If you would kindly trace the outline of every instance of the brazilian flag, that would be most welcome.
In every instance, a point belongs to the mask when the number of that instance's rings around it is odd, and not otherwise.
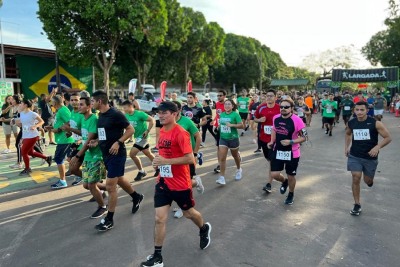
[[[56,77],[55,58],[45,58],[32,56],[18,55],[16,58],[21,80],[22,89],[24,96],[28,99],[44,94],[48,95],[57,84],[56,81]],[[92,68],[87,68],[71,67],[59,60],[60,85],[62,89],[74,89],[85,90],[92,94],[93,80]]]

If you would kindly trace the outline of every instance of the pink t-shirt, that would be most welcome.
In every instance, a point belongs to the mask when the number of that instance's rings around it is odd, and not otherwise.
[[[301,130],[305,127],[304,123],[301,118],[294,114],[293,114],[288,118],[282,118],[280,114],[273,117],[273,123],[273,127],[272,127],[276,134],[276,138],[274,147],[274,151],[277,150],[288,151],[292,151],[293,158],[300,158],[300,144],[295,144],[287,146],[284,146],[279,142],[287,139],[292,140],[297,139]]]

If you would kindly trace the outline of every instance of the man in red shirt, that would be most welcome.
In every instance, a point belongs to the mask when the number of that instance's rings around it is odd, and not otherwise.
[[[361,101],[364,101],[364,97],[361,91],[359,91],[357,96],[354,97],[353,100],[354,103],[357,103]]]
[[[220,134],[218,130],[220,114],[224,112],[225,112],[225,103],[227,92],[224,90],[219,90],[218,95],[217,93],[218,100],[215,105],[216,105],[216,115],[214,119],[214,125],[213,129],[215,133],[216,144],[217,148],[217,158],[219,158],[219,151],[218,147],[219,147]],[[219,173],[220,171],[220,165],[218,165],[214,170],[215,173]]]
[[[174,200],[183,211],[183,215],[187,218],[192,220],[200,229],[200,249],[206,249],[211,243],[210,235],[212,228],[210,223],[204,223],[202,216],[194,207],[195,203],[192,195],[192,186],[190,174],[189,165],[195,162],[191,145],[189,133],[176,123],[176,117],[178,112],[178,107],[173,102],[165,101],[158,106],[158,114],[160,122],[163,126],[160,131],[160,135],[158,143],[159,155],[156,155],[152,163],[154,168],[160,170],[155,189],[154,203],[155,209],[155,224],[154,239],[155,247],[154,254],[147,257],[146,261],[141,263],[142,267],[157,266],[163,266],[163,259],[161,253],[164,240],[166,233],[166,225],[170,208]]]
[[[264,98],[264,102],[258,107],[254,115],[255,118],[254,121],[260,124],[260,130],[258,138],[260,144],[263,151],[264,156],[270,164],[271,162],[270,156],[271,150],[267,145],[271,140],[271,133],[273,122],[273,116],[280,114],[280,109],[279,104],[276,103],[276,93],[272,88],[265,93],[264,91],[261,96]],[[269,168],[269,175],[267,183],[263,188],[263,190],[269,193],[271,192],[272,188],[271,184],[273,179],[271,175],[271,168]]]

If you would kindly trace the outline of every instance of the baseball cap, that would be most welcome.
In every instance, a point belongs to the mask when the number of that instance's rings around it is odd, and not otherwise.
[[[159,104],[158,109],[160,111],[166,111],[177,112],[178,110],[178,108],[176,104],[170,101],[164,101]]]

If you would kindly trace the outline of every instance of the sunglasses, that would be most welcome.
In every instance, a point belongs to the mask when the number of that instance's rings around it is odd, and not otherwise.
[[[291,108],[291,106],[280,106],[280,109],[287,109]]]

